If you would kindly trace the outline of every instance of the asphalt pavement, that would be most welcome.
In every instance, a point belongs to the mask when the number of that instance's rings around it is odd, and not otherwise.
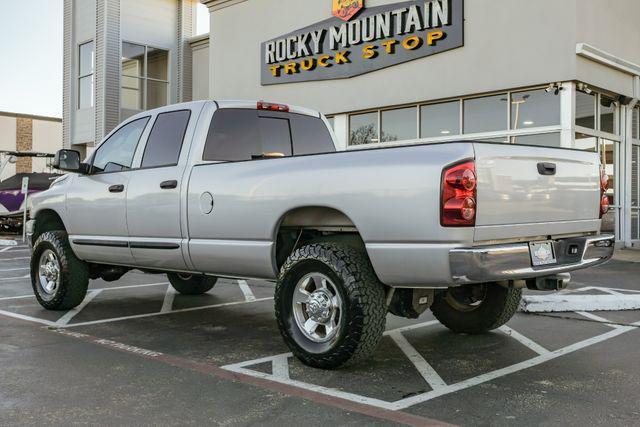
[[[165,276],[133,272],[114,282],[92,281],[88,297],[79,308],[66,312],[48,312],[40,308],[32,294],[28,269],[29,249],[21,245],[0,251],[0,425],[59,425],[80,424],[105,425],[439,425],[640,425],[640,362],[640,311],[576,313],[517,314],[505,328],[482,336],[453,335],[428,313],[412,321],[389,315],[385,338],[372,359],[362,364],[333,371],[310,369],[291,357],[278,332],[273,313],[273,285],[267,282],[222,280],[204,296],[178,296],[169,286]],[[626,258],[574,274],[570,293],[600,295],[640,293],[640,262]]]

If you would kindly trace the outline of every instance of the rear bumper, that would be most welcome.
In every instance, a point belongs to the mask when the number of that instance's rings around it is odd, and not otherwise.
[[[533,267],[528,243],[523,243],[467,248],[457,248],[449,251],[449,261],[453,281],[457,284],[480,283],[496,281],[515,280],[554,275],[594,266],[608,261],[613,255],[615,244],[615,238],[612,234],[555,240],[554,244],[557,260],[556,264],[538,267]],[[568,247],[579,247],[578,254],[572,255],[568,253]]]

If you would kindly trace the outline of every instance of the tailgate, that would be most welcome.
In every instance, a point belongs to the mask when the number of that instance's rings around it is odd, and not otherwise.
[[[600,188],[599,179],[599,158],[596,153],[573,150],[501,144],[474,143],[478,181],[477,193],[478,203],[475,240],[511,239],[525,237],[594,232],[599,231],[600,224],[599,215]]]

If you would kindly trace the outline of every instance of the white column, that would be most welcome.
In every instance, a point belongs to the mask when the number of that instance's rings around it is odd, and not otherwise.
[[[564,82],[562,85],[563,89],[560,93],[561,111],[561,147],[568,148],[574,148],[575,132],[575,96],[576,88],[574,82]]]
[[[107,134],[119,124],[120,120],[121,39],[120,34],[120,0],[96,0],[95,70],[94,76],[95,104],[95,142],[99,143]]]
[[[74,65],[73,8],[74,0],[64,0],[63,13],[63,24],[64,28],[63,43],[63,104],[63,148],[70,148],[72,143],[72,119],[74,110],[75,89],[76,85],[74,84],[75,76],[73,72],[75,68]]]
[[[196,3],[192,0],[178,0],[177,44],[178,45],[177,78],[177,102],[187,102],[192,100],[192,52],[188,41],[193,37],[194,31],[194,25],[196,10]]]
[[[336,147],[338,151],[343,151],[347,149],[348,143],[348,132],[349,134],[348,125],[348,114],[342,114],[334,116],[334,132],[336,136]]]

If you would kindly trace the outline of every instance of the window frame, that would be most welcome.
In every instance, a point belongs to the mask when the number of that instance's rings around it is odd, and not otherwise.
[[[562,124],[518,129],[514,130],[511,125],[511,106],[512,94],[549,88],[547,84],[531,86],[471,95],[438,99],[426,102],[410,103],[389,107],[365,109],[347,113],[346,146],[347,151],[353,150],[378,148],[417,144],[431,144],[464,140],[473,141],[479,141],[491,138],[503,137],[510,140],[514,137],[562,132]],[[504,130],[473,133],[464,133],[464,101],[469,100],[501,95],[506,96],[505,109],[505,116],[506,126]],[[380,143],[381,127],[381,111],[417,106],[418,124],[418,138],[413,140],[404,140],[393,142]],[[454,102],[458,102],[459,110],[458,116],[459,124],[459,133],[435,137],[421,137],[422,107]],[[351,125],[351,117],[368,113],[377,113],[378,119],[378,142],[355,145],[350,145]],[[584,151],[568,147],[560,147],[572,150]],[[557,102],[563,102],[560,97]]]
[[[87,110],[95,107],[95,41],[91,39],[77,44],[77,58],[78,58],[76,70],[77,80],[77,95],[76,110]],[[93,54],[91,68],[91,73],[82,74],[81,69],[81,51],[82,47],[89,44],[93,44],[93,48],[92,52]],[[91,78],[91,104],[87,107],[81,107],[80,103],[81,101],[81,85],[82,79]]]
[[[183,155],[184,142],[188,134],[191,123],[191,119],[193,115],[193,111],[187,107],[182,109],[158,112],[153,119],[151,127],[149,129],[149,134],[145,140],[140,159],[140,163],[139,167],[130,169],[133,170],[145,170],[172,167],[178,166]],[[187,121],[187,125],[182,139],[177,162],[175,164],[171,164],[155,166],[143,167],[144,157],[146,150],[149,145],[151,135],[159,117],[164,114],[176,113],[178,112],[188,112],[189,114]]]
[[[152,115],[144,116],[129,120],[114,129],[108,136],[94,151],[91,155],[91,160],[88,175],[92,176],[117,173],[127,173],[140,169],[133,167],[133,163],[136,157],[136,153],[140,147],[140,144],[147,131]],[[118,131],[131,124],[141,120],[146,120],[146,123],[137,142],[134,151],[133,149],[132,165],[129,169],[117,171],[108,171],[94,172],[94,167],[95,161],[100,149],[104,147]]]
[[[123,88],[122,81],[123,77],[138,79],[142,84],[142,109],[140,110],[126,108],[126,110],[143,112],[148,110],[148,81],[156,82],[166,84],[166,93],[167,105],[156,107],[153,108],[161,108],[171,104],[171,95],[172,85],[171,81],[172,71],[172,52],[170,48],[157,46],[144,43],[135,42],[123,39],[121,42],[121,49],[125,43],[144,48],[144,62],[143,60],[144,75],[136,76],[124,75],[122,67],[122,59],[120,62],[120,98],[120,114],[122,114],[123,107],[122,102],[122,92]],[[167,52],[167,80],[148,77],[148,55],[149,49],[155,49],[165,51]]]

